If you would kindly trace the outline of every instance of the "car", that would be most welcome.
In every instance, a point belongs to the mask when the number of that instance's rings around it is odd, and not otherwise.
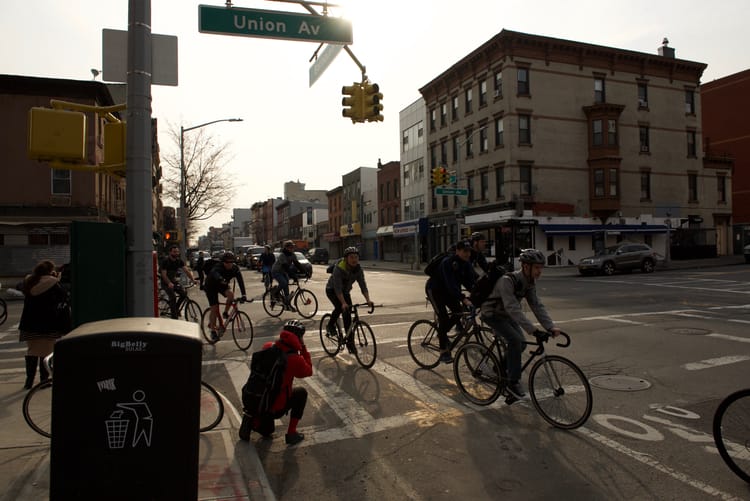
[[[619,271],[631,271],[638,268],[645,273],[653,272],[657,264],[661,261],[661,257],[647,245],[643,243],[622,242],[616,245],[608,247],[599,252],[595,255],[581,259],[578,264],[579,274],[584,275],[598,273],[606,275],[611,275]]]
[[[246,264],[247,268],[251,269],[260,270],[260,264],[259,259],[260,255],[264,252],[264,247],[260,246],[249,248],[246,255]]]
[[[327,264],[329,260],[329,253],[327,249],[323,248],[311,248],[308,253],[308,258],[310,262],[314,264],[318,263],[323,264]]]
[[[308,260],[301,252],[297,251],[294,253],[297,260],[302,268],[302,275],[307,277],[311,277],[313,272],[313,268],[312,264]],[[274,254],[275,258],[278,260],[281,251],[275,251]]]

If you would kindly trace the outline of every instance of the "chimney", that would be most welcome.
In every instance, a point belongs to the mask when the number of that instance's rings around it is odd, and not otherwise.
[[[662,42],[662,46],[658,48],[658,55],[667,58],[675,59],[675,49],[668,46],[669,41],[665,36]]]

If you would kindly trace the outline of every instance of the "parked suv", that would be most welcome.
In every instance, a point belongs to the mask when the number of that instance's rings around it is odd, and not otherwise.
[[[308,254],[308,258],[310,262],[314,264],[316,263],[327,264],[329,260],[329,253],[327,249],[321,248],[311,248]]]
[[[660,259],[657,253],[651,249],[648,245],[641,243],[633,243],[623,242],[614,246],[608,247],[594,256],[584,258],[579,261],[578,268],[581,275],[596,273],[601,273],[607,275],[611,275],[618,271],[631,271],[634,269],[639,269],[646,273],[653,272],[655,267]]]

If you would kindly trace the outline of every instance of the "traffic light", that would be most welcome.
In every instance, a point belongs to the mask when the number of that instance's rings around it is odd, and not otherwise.
[[[342,98],[342,105],[345,107],[342,111],[342,116],[350,118],[353,123],[360,122],[364,122],[363,109],[364,90],[361,84],[356,82],[349,86],[342,86],[342,94],[347,97]]]
[[[167,244],[178,243],[180,240],[179,235],[179,231],[177,230],[169,230],[165,232],[164,236],[164,240],[165,244]]]
[[[364,92],[363,117],[366,121],[383,121],[384,117],[381,113],[383,106],[381,102],[383,98],[383,94],[379,92],[379,88],[378,84],[370,84],[368,81],[363,84]]]
[[[438,186],[442,184],[441,181],[440,167],[436,167],[432,169],[432,182],[433,186]]]
[[[444,167],[438,167],[437,170],[437,184],[440,185],[445,185],[449,183],[449,177],[447,169]]]

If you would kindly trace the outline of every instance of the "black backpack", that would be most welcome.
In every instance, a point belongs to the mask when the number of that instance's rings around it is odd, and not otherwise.
[[[216,264],[217,264],[221,261],[211,258],[208,258],[204,260],[203,267],[203,271],[205,275],[208,275]]]
[[[267,415],[281,390],[284,375],[287,365],[287,353],[274,344],[271,347],[254,352],[251,359],[249,379],[242,389],[242,400],[245,413],[255,417]]]
[[[478,279],[475,283],[470,293],[469,299],[474,306],[478,308],[485,302],[492,292],[497,281],[504,275],[508,275],[514,283],[514,292],[517,298],[521,299],[522,288],[522,284],[513,272],[506,272],[502,266],[491,266],[489,271]]]
[[[426,266],[424,270],[425,274],[431,277],[435,277],[439,272],[439,268],[440,264],[445,257],[449,256],[449,254],[446,250],[432,257]]]

